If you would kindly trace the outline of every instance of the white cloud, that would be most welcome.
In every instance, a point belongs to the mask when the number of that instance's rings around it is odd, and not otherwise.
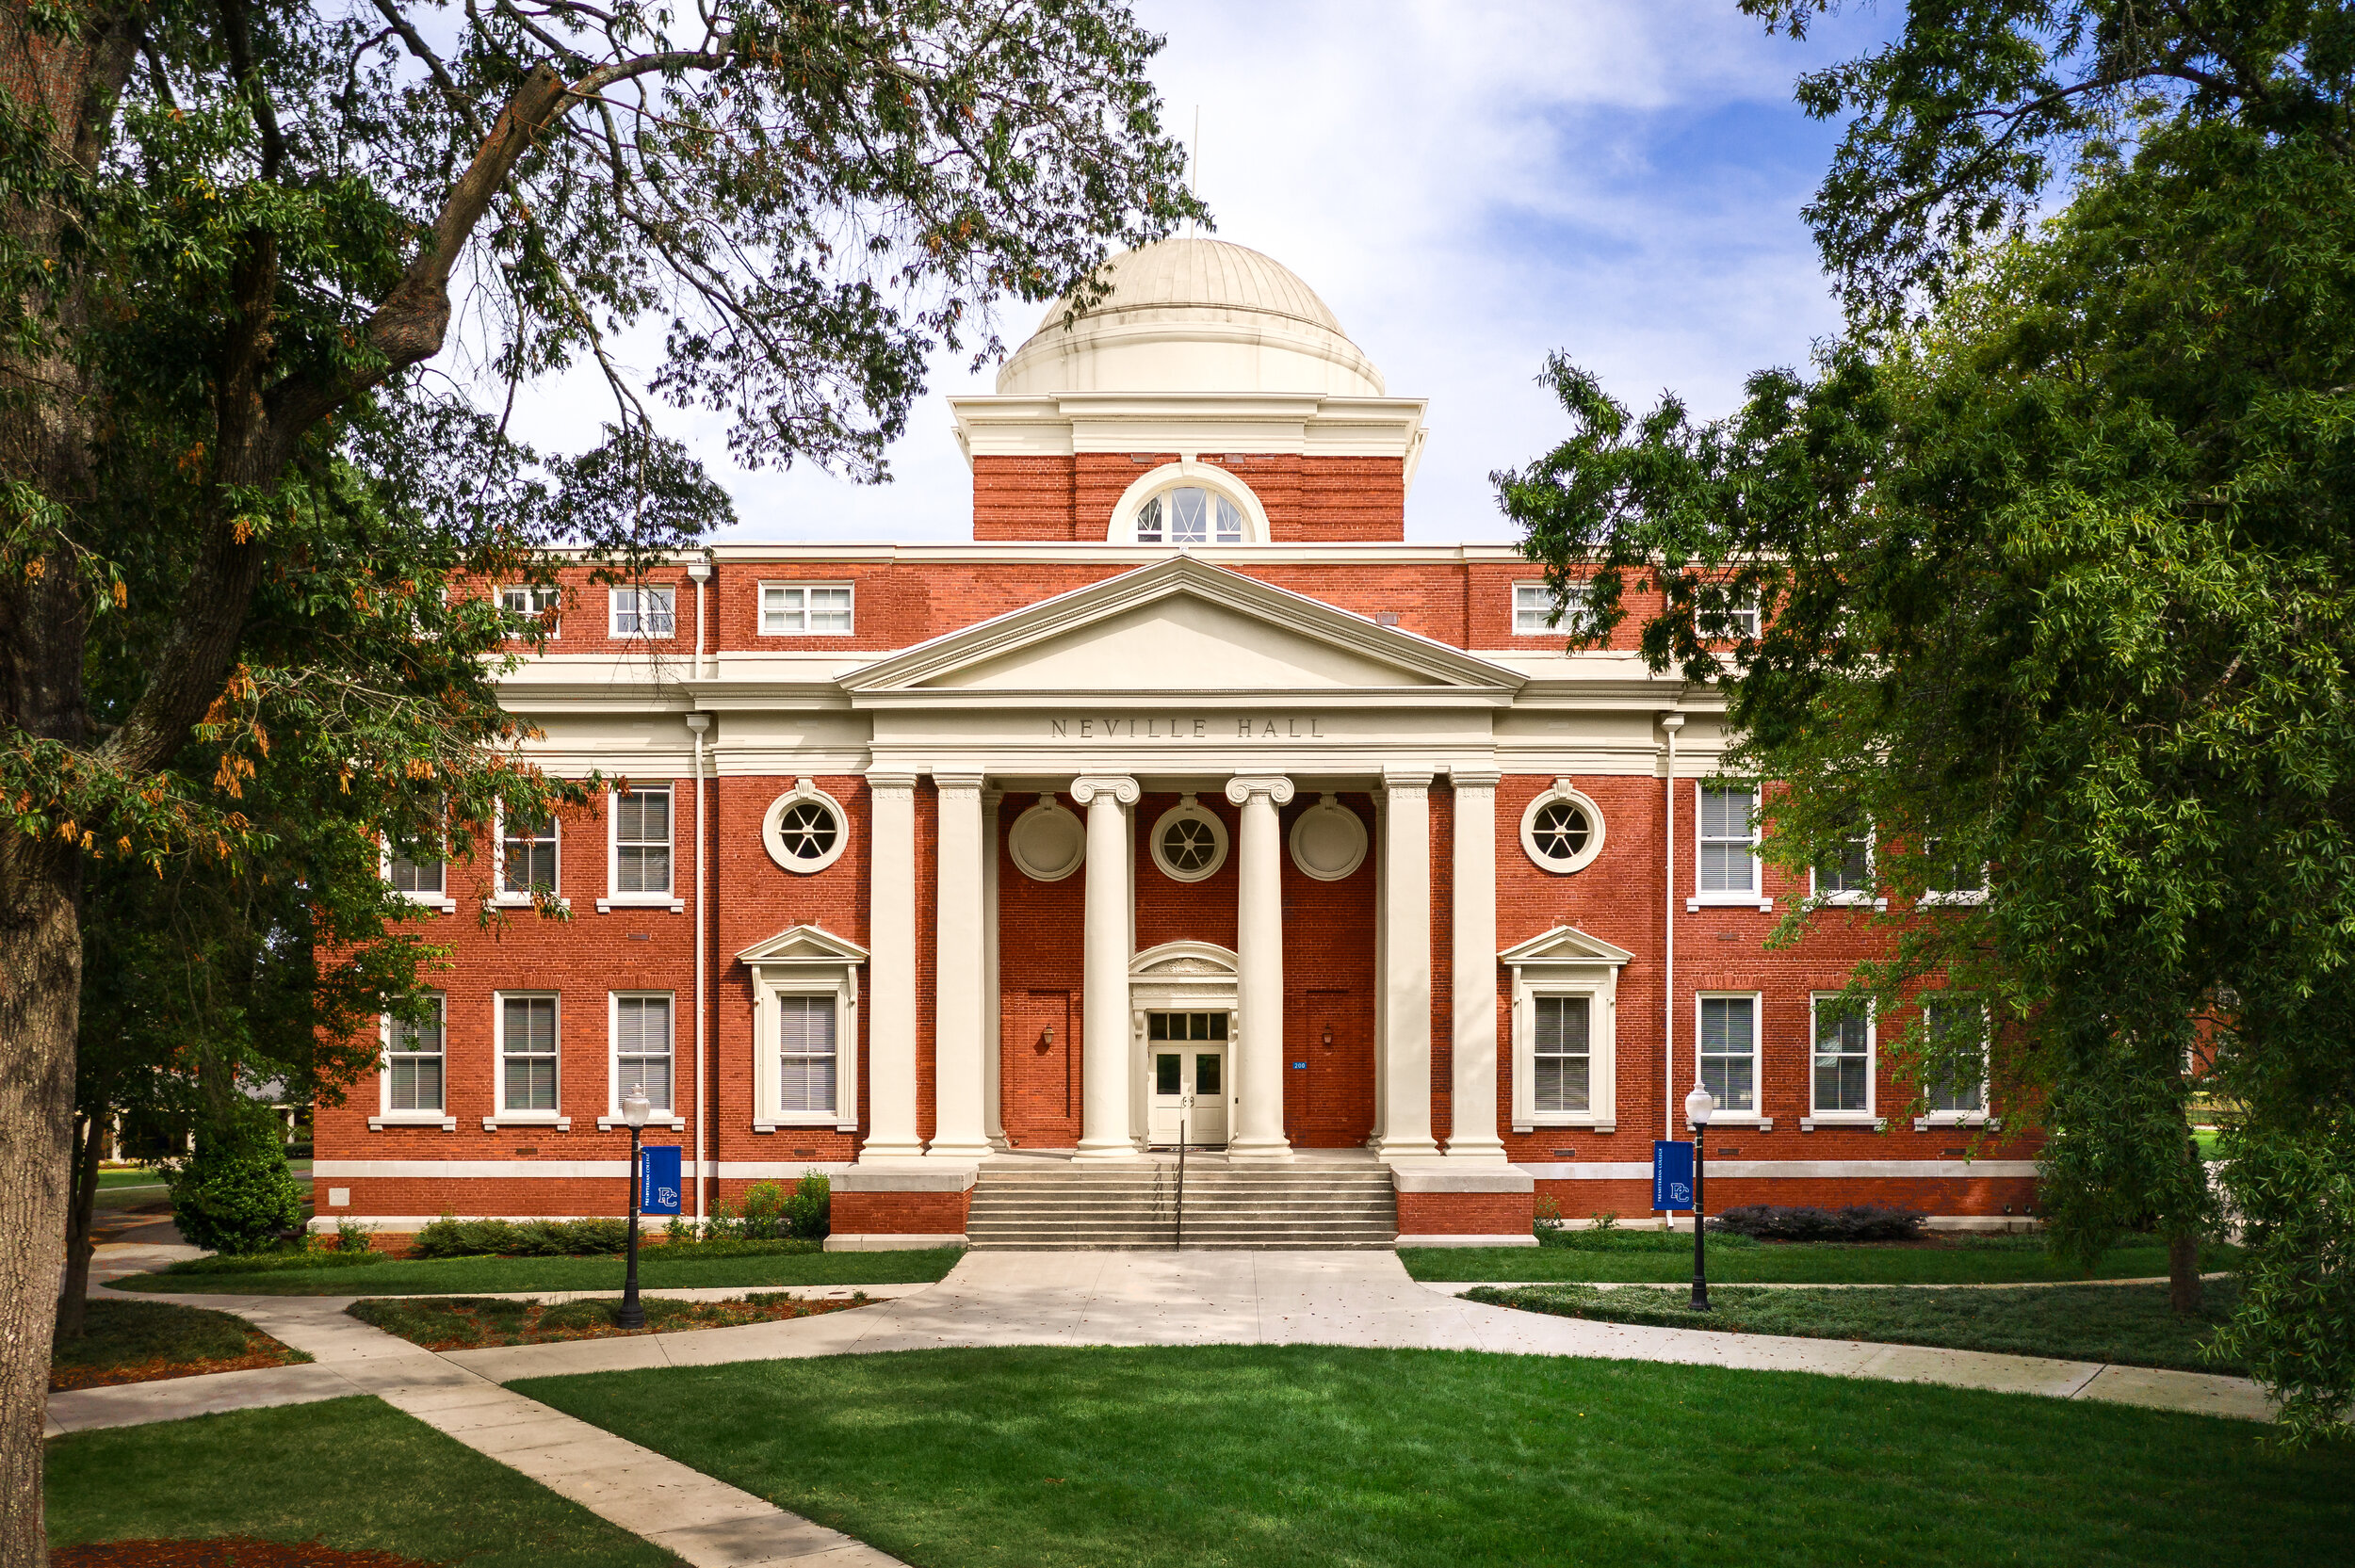
[[[1270,4],[1265,0],[1140,0],[1141,18],[1169,40],[1154,70],[1173,133],[1189,137],[1201,111],[1201,186],[1224,238],[1267,251],[1317,289],[1399,395],[1429,397],[1432,434],[1408,509],[1409,537],[1432,540],[1506,538],[1486,475],[1534,457],[1561,433],[1558,412],[1533,379],[1545,353],[1562,347],[1637,405],[1672,387],[1707,413],[1730,408],[1749,369],[1796,362],[1837,319],[1797,211],[1821,171],[1833,132],[1806,122],[1791,102],[1792,75],[1865,42],[1868,18],[1823,26],[1804,47],[1767,38],[1728,0],[1530,0],[1476,5],[1405,0]],[[860,488],[814,471],[743,473],[729,465],[718,422],[674,415],[665,423],[695,445],[736,494],[742,538],[958,540],[970,534],[969,477],[950,435],[945,396],[990,388],[953,359],[941,363],[892,456],[896,483]],[[597,388],[576,373],[523,410],[526,433],[568,444],[597,418]],[[1010,343],[1028,335],[1035,307],[1013,305],[1004,325]]]

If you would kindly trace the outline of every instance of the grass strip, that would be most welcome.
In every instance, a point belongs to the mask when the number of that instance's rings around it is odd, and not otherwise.
[[[363,1268],[361,1280],[341,1270],[292,1268],[275,1271],[214,1270],[141,1274],[115,1282],[118,1289],[184,1294],[311,1295],[479,1294],[619,1290],[626,1265],[622,1257],[463,1258],[438,1260],[389,1259]],[[790,1253],[713,1256],[664,1256],[665,1247],[641,1253],[641,1282],[645,1288],[744,1287],[925,1283],[942,1278],[963,1254],[959,1248],[894,1252]]]
[[[851,1300],[807,1301],[782,1294],[754,1294],[725,1301],[690,1301],[651,1298],[642,1301],[646,1321],[642,1329],[624,1329],[618,1324],[619,1299],[595,1298],[551,1305],[536,1301],[495,1298],[438,1298],[358,1301],[345,1310],[353,1317],[433,1350],[533,1344],[720,1327],[804,1317],[868,1304],[863,1291]]]
[[[2355,1448],[2282,1452],[2260,1425],[2113,1405],[1801,1374],[1473,1352],[1244,1346],[1130,1349],[1029,1348],[905,1352],[528,1380],[518,1390],[928,1568],[1602,1568],[1619,1564],[1798,1565],[1939,1563],[2232,1568],[2346,1560],[2345,1499],[2355,1493]]]
[[[84,1334],[54,1348],[49,1388],[56,1391],[151,1381],[312,1361],[314,1357],[285,1345],[229,1313],[166,1302],[131,1301],[96,1296],[85,1302]]]
[[[2239,1375],[2247,1371],[2238,1362],[2206,1360],[2201,1350],[2231,1316],[2239,1295],[2234,1281],[2209,1281],[2201,1314],[2185,1317],[2172,1313],[2166,1285],[2102,1285],[1982,1288],[1744,1289],[1711,1286],[1712,1312],[1695,1312],[1680,1293],[1645,1286],[1603,1288],[1582,1285],[1550,1285],[1511,1289],[1475,1288],[1465,1298],[1486,1303],[1592,1320],[1753,1334],[1914,1345]]]
[[[2134,1241],[2109,1250],[2090,1273],[2049,1253],[2040,1236],[1945,1237],[1933,1243],[1765,1243],[1711,1233],[1707,1242],[1709,1277],[1730,1283],[1905,1285],[1999,1284],[2164,1277],[2168,1271],[2165,1246]],[[1569,1243],[1531,1248],[1402,1248],[1399,1256],[1412,1278],[1427,1281],[1502,1282],[1671,1283],[1691,1278],[1691,1234],[1605,1231],[1601,1237],[1644,1238],[1639,1244],[1617,1240],[1609,1248]],[[2203,1271],[2229,1269],[2237,1264],[2238,1249],[2211,1243],[2201,1253]]]
[[[677,1559],[375,1398],[365,1397],[68,1434],[46,1445],[47,1521],[53,1548],[85,1542],[244,1536],[387,1551],[430,1563],[464,1563],[466,1568],[677,1568]]]

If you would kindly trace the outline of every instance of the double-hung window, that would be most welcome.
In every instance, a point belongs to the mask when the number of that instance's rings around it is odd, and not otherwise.
[[[1587,590],[1583,584],[1571,586],[1560,609],[1558,621],[1552,590],[1544,582],[1525,582],[1513,585],[1513,634],[1519,636],[1544,635],[1578,635],[1585,630]]]
[[[1873,1113],[1873,1022],[1868,1010],[1838,994],[1818,994],[1812,998],[1812,1026],[1811,1114],[1813,1118],[1867,1119]]]
[[[1928,1068],[1927,1103],[1931,1118],[1943,1121],[1977,1120],[1987,1111],[1987,1076],[1988,1016],[1981,1003],[1961,997],[1932,997],[1923,1002]]]
[[[611,590],[611,635],[615,637],[672,638],[675,630],[675,588],[640,586]]]
[[[789,1117],[834,1113],[837,1104],[838,1056],[837,996],[831,994],[782,994],[776,999],[779,1011],[779,1112]]]
[[[1697,998],[1698,1061],[1700,1080],[1715,1100],[1717,1112],[1748,1118],[1759,1112],[1759,998],[1754,994],[1703,995]]]
[[[559,998],[548,994],[528,995],[505,994],[499,997],[500,1104],[504,1113],[554,1115],[558,1109],[558,1070],[560,1037]]]
[[[668,898],[673,887],[673,796],[669,787],[617,792],[612,798],[613,826],[613,896],[618,898]]]
[[[1539,1112],[1584,1113],[1590,1109],[1591,1087],[1590,998],[1586,996],[1536,995],[1531,999],[1535,1011],[1534,1051],[1535,1107]]]
[[[500,896],[516,900],[555,896],[559,890],[559,846],[557,826],[553,816],[512,811],[503,814],[500,847]]]
[[[385,1063],[384,1108],[388,1114],[441,1113],[446,1106],[446,997],[439,993],[424,996],[425,1017],[415,1022],[396,1018],[388,1020]]]
[[[502,608],[510,614],[536,619],[547,627],[547,636],[554,638],[560,635],[556,622],[556,612],[560,608],[561,590],[555,585],[516,585],[500,589],[499,598]]]
[[[824,635],[847,635],[853,631],[853,588],[849,585],[768,583],[760,586],[760,633],[765,636]]]
[[[640,1088],[658,1114],[668,1116],[674,1112],[673,996],[665,994],[617,994],[613,999],[614,1074],[613,1103],[615,1113],[632,1088]]]
[[[1759,892],[1758,833],[1755,824],[1760,795],[1755,785],[1708,784],[1698,786],[1697,893],[1700,902],[1739,902],[1757,898]]]
[[[1845,904],[1867,903],[1873,901],[1873,841],[1869,826],[1851,826],[1814,871],[1816,895],[1826,902]]]
[[[438,901],[446,895],[446,863],[440,858],[426,859],[415,857],[395,850],[387,858],[387,877],[395,891],[422,901]]]
[[[1983,902],[1987,895],[1987,874],[1985,865],[1941,856],[1941,840],[1932,838],[1925,841],[1925,855],[1928,870],[1923,902],[1935,905],[1964,905]]]

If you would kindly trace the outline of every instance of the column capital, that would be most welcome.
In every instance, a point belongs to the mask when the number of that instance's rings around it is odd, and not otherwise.
[[[954,789],[979,791],[983,781],[983,773],[977,769],[949,768],[934,768],[931,772],[935,787],[944,790]]]
[[[1435,776],[1435,770],[1431,768],[1399,767],[1386,766],[1381,772],[1385,789],[1392,791],[1404,790],[1418,791],[1427,790]]]
[[[1277,807],[1287,804],[1295,797],[1295,785],[1289,778],[1281,776],[1254,776],[1239,775],[1230,779],[1225,787],[1225,796],[1231,805],[1244,805],[1256,794],[1266,794]]]
[[[1450,768],[1449,774],[1451,784],[1457,789],[1478,788],[1493,790],[1500,784],[1502,776],[1499,770],[1491,767]]]
[[[919,776],[912,770],[893,768],[870,769],[864,776],[870,789],[913,791]]]
[[[1123,806],[1134,804],[1141,797],[1141,788],[1135,778],[1125,776],[1090,776],[1075,778],[1069,791],[1074,800],[1082,805],[1091,804],[1098,794],[1105,794]]]

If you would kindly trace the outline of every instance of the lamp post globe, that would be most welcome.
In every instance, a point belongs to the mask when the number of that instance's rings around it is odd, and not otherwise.
[[[1694,1268],[1690,1305],[1696,1311],[1712,1311],[1707,1293],[1705,1267],[1705,1218],[1703,1204],[1704,1135],[1717,1104],[1704,1084],[1697,1080],[1684,1101],[1685,1113],[1694,1133],[1694,1190],[1693,1194]]]
[[[633,1085],[621,1104],[622,1119],[629,1128],[631,1140],[627,1205],[627,1257],[624,1295],[615,1322],[626,1331],[644,1327],[645,1318],[640,1297],[638,1244],[639,1240],[639,1213],[642,1203],[642,1136],[653,1108],[641,1085]]]

